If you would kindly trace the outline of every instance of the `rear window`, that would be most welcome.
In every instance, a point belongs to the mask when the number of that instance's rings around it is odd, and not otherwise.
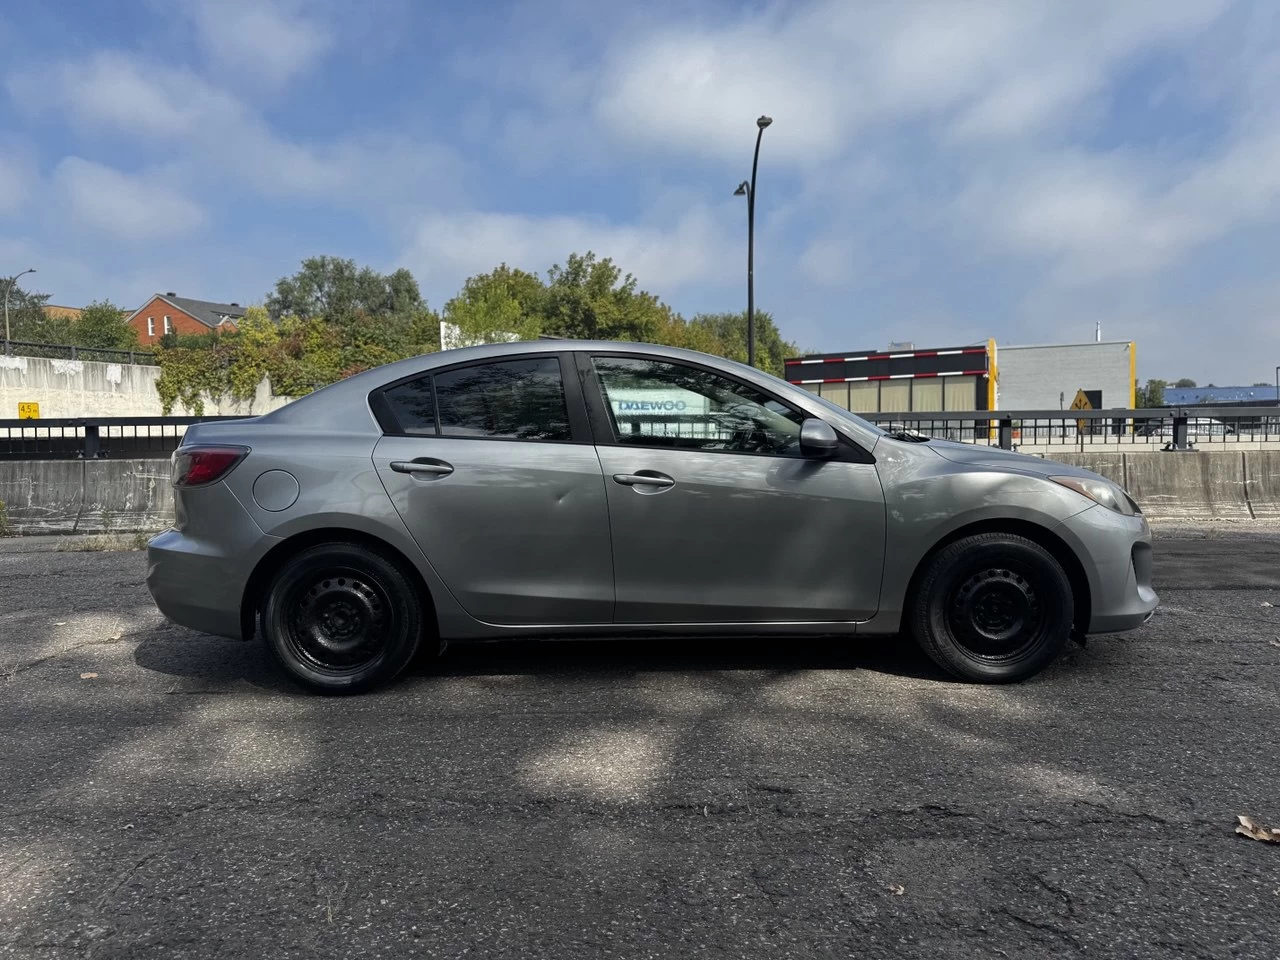
[[[447,437],[477,437],[551,441],[570,440],[570,430],[558,357],[551,356],[491,363],[451,370],[435,376],[435,390],[441,434]]]
[[[401,432],[410,435],[437,435],[437,428],[432,378],[428,375],[393,387],[383,393]]]
[[[534,441],[569,441],[571,435],[559,359],[553,355],[473,365],[424,376],[391,387],[381,393],[383,404],[373,404],[385,431],[413,436],[507,439]]]

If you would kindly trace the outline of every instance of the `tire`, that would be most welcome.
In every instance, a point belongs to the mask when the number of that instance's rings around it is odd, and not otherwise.
[[[1070,636],[1074,610],[1071,583],[1061,565],[1047,550],[1029,539],[1010,534],[992,533],[969,536],[945,547],[929,560],[908,609],[911,630],[924,652],[943,669],[964,680],[987,683],[1019,682],[1040,672],[1060,655]]]
[[[364,692],[391,681],[410,661],[418,648],[424,621],[422,601],[415,586],[396,564],[373,550],[357,544],[336,542],[312,546],[289,558],[271,582],[263,609],[262,626],[267,644],[287,674],[303,687],[321,694],[352,694]]]

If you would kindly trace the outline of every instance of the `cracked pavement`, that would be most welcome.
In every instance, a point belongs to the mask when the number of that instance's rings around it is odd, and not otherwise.
[[[450,650],[441,661],[425,659],[389,690],[356,699],[318,699],[281,681],[263,646],[203,637],[160,620],[145,593],[141,553],[22,552],[0,544],[0,958],[29,957],[850,957],[1095,957],[1266,958],[1280,957],[1280,848],[1234,835],[1237,813],[1280,824],[1280,535],[1177,530],[1157,540],[1156,578],[1165,606],[1148,627],[1127,636],[1094,638],[1031,683],[990,689],[949,682],[903,642],[678,642],[510,644]]]

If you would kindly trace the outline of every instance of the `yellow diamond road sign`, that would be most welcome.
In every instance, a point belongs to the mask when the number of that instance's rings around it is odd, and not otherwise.
[[[40,417],[38,402],[18,402],[18,419],[39,419]]]
[[[1072,410],[1088,410],[1093,409],[1091,402],[1083,389],[1078,389],[1077,393],[1070,407]],[[1078,432],[1084,433],[1086,420],[1080,418],[1077,422]]]

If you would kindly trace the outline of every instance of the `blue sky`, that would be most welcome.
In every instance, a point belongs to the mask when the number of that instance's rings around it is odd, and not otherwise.
[[[306,255],[339,254],[384,270],[407,265],[438,308],[467,276],[504,262],[540,272],[575,250],[609,255],[683,314],[744,306],[745,204],[731,192],[749,172],[757,114],[773,116],[762,150],[757,217],[756,298],[803,347],[825,350],[874,348],[896,339],[937,346],[995,337],[1003,344],[1089,340],[1099,319],[1106,338],[1137,340],[1140,374],[1226,383],[1272,380],[1280,349],[1280,5],[1266,0],[1024,0],[622,4],[614,0],[463,4],[386,0],[152,0],[42,3],[10,0],[0,21],[0,274],[37,267],[35,287],[68,305],[104,297],[133,306],[155,291],[253,303]]]

